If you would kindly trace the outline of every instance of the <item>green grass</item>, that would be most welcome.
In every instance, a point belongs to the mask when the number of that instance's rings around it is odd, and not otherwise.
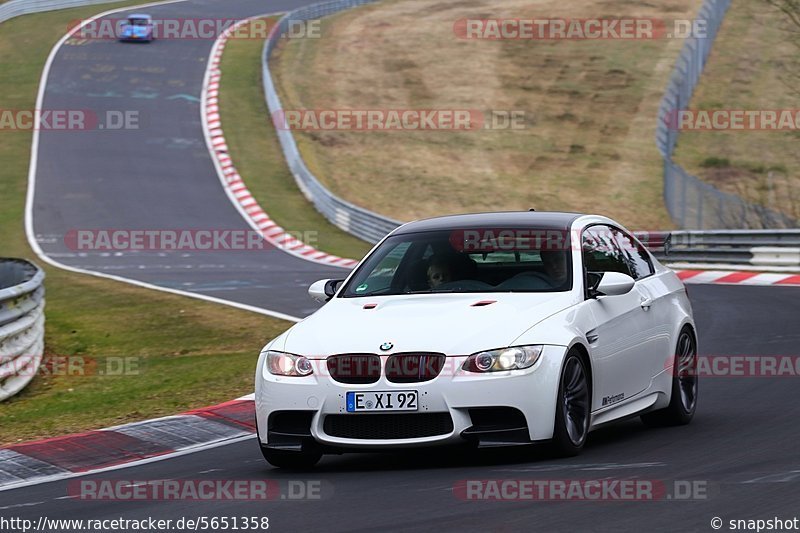
[[[241,39],[232,39],[227,42],[221,65],[223,73],[220,88],[220,112],[222,124],[232,160],[251,192],[271,218],[285,229],[308,244],[338,256],[360,259],[370,248],[369,244],[340,230],[328,222],[303,196],[285,162],[264,98],[261,79],[260,60],[263,42],[259,40]]]
[[[286,322],[227,307],[46,267],[46,356],[78,356],[89,360],[129,356],[139,369],[126,375],[39,375],[22,393],[0,404],[0,444],[68,433],[164,415],[227,400],[252,391],[254,367],[261,346],[290,325]],[[85,18],[103,10],[142,2],[127,2],[20,17],[0,25],[0,109],[33,109],[39,80],[46,57],[71,20]],[[2,131],[0,141],[0,255],[35,259],[24,236],[23,217],[31,139],[30,131]]]
[[[787,16],[764,2],[733,2],[717,37],[710,57],[689,108],[703,110],[763,110],[796,109],[798,100],[797,83],[800,78],[799,41],[796,27],[788,23]],[[800,220],[800,152],[798,146],[800,131],[741,131],[685,131],[681,133],[674,157],[686,170],[722,190],[786,214]]]

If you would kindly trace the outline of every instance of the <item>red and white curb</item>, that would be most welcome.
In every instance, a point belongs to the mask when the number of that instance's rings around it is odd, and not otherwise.
[[[681,280],[687,284],[716,284],[739,285],[762,286],[800,286],[800,275],[796,274],[772,273],[765,273],[745,271],[699,270],[688,269],[684,270],[675,270]]]
[[[12,445],[0,448],[0,491],[97,472],[107,471],[164,459],[212,448],[251,438],[255,432],[255,410],[252,396],[175,415],[98,430]]]
[[[219,91],[221,76],[220,62],[227,40],[238,27],[263,15],[250,19],[241,21],[225,30],[216,41],[212,49],[207,68],[201,99],[201,110],[203,126],[209,150],[213,159],[223,186],[230,199],[252,227],[261,233],[266,241],[278,248],[300,258],[319,263],[347,268],[351,268],[357,264],[356,260],[340,257],[323,252],[297,239],[272,220],[259,204],[248,189],[232,162],[222,128],[219,110]]]

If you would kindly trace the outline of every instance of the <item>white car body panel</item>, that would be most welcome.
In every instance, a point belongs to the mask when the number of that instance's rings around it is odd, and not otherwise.
[[[472,425],[468,408],[495,406],[515,407],[524,414],[531,442],[552,439],[561,365],[570,349],[579,345],[589,356],[592,391],[590,430],[618,419],[665,406],[670,402],[674,353],[677,336],[685,325],[693,326],[691,308],[682,281],[650,255],[656,273],[638,280],[629,294],[585,298],[581,248],[572,246],[573,286],[572,291],[537,293],[444,293],[334,298],[322,308],[269,343],[259,358],[256,375],[256,411],[259,439],[267,446],[270,413],[287,410],[314,410],[311,433],[316,442],[335,447],[360,449],[419,446],[463,442],[461,432]],[[422,438],[379,440],[343,439],[325,434],[323,422],[326,415],[345,413],[345,396],[348,391],[364,390],[385,391],[411,389],[419,391],[420,412],[449,412],[453,421],[452,433]],[[324,373],[324,358],[336,354],[379,354],[384,365],[389,354],[418,351],[443,353],[448,356],[444,371],[430,381],[415,383],[392,383],[382,374],[378,382],[366,385],[339,383]],[[485,350],[533,344],[546,346],[539,360],[530,368],[505,372],[473,373],[460,370],[468,355]],[[304,377],[273,376],[263,364],[267,349],[305,356],[315,361],[314,374]],[[584,227],[594,224],[606,224],[625,229],[608,218],[597,216],[580,216],[572,222],[571,234],[579,236]],[[388,352],[378,349],[385,341],[394,344]],[[474,302],[492,300],[488,306],[473,307]],[[381,247],[380,242],[360,264]],[[364,304],[376,304],[374,309],[365,309]]]

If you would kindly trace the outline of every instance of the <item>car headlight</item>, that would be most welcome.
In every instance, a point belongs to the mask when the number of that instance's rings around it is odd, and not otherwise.
[[[462,369],[471,372],[476,372],[483,373],[488,372],[517,370],[531,367],[539,358],[543,350],[543,345],[530,345],[528,346],[520,346],[480,352],[472,355],[463,364]]]
[[[298,377],[303,377],[312,374],[313,370],[313,365],[307,357],[282,352],[272,351],[268,351],[266,358],[266,366],[269,372],[274,375]]]

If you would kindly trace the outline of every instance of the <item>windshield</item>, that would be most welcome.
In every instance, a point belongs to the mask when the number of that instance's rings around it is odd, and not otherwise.
[[[389,238],[359,267],[342,293],[342,297],[431,293],[532,292],[569,291],[572,287],[572,267],[568,232],[526,228],[491,230],[453,230],[396,235]]]
[[[147,26],[149,23],[149,19],[139,18],[133,18],[129,19],[129,24],[135,26]]]

